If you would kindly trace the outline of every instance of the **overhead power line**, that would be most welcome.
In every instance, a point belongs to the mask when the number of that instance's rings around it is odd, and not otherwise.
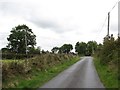
[[[105,18],[103,23],[102,26],[99,27],[97,37],[98,38],[103,29],[105,25],[107,20],[107,15],[106,18]]]
[[[118,0],[109,12],[111,12],[117,5],[119,1],[120,0]]]
[[[98,37],[102,30],[102,31],[105,25],[108,16],[109,17],[110,16],[110,14],[114,8],[117,6],[118,3],[119,3],[119,0],[115,3],[115,5],[111,8],[111,10],[108,12],[109,15],[106,16],[104,23],[102,24],[101,28],[99,29],[99,32],[97,36]],[[108,32],[107,32],[107,35],[109,35],[109,25],[108,25]],[[109,18],[108,19],[109,19]],[[108,20],[109,21],[109,20]],[[108,24],[109,24],[109,23]]]
[[[107,15],[102,26],[100,30],[100,33],[105,25],[107,19]]]

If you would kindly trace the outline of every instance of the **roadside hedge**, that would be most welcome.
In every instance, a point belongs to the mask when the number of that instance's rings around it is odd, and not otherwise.
[[[7,81],[13,77],[15,77],[16,75],[20,76],[18,75],[23,75],[21,76],[25,75],[25,76],[29,74],[35,70],[40,71],[47,71],[49,68],[54,66],[58,64],[61,64],[74,58],[75,57],[77,56],[70,54],[71,55],[67,54],[41,54],[43,55],[39,55],[32,58],[30,58],[27,60],[22,60],[22,62],[18,60],[19,61],[11,62],[4,62],[3,60],[2,67],[2,73],[3,77],[2,78],[3,82]]]
[[[29,55],[24,54],[20,54],[8,53],[2,53],[2,59],[21,59],[30,58],[36,55],[33,54],[27,54]]]

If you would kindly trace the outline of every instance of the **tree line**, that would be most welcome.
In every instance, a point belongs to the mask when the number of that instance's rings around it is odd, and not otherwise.
[[[32,54],[48,53],[50,52],[48,51],[41,50],[41,48],[39,47],[36,48],[35,45],[36,47],[36,36],[33,32],[32,29],[30,29],[27,25],[23,24],[24,25],[19,25],[14,27],[10,32],[11,32],[7,39],[9,43],[8,44],[6,47],[1,49],[2,51],[2,53],[9,54],[29,54],[27,55]],[[51,51],[51,53],[63,53],[67,54],[71,53],[81,55],[93,55],[95,52],[100,50],[103,46],[102,44],[99,44],[95,41],[88,41],[87,43],[83,42],[78,42],[80,41],[76,42],[75,46],[71,45],[73,44],[64,44],[60,47],[57,46],[52,48]],[[75,49],[75,52],[77,53],[70,52],[74,49]],[[74,48],[72,47],[76,47]]]

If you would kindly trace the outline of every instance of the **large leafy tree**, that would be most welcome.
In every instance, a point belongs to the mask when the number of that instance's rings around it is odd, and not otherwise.
[[[86,53],[86,49],[87,45],[85,42],[79,42],[81,43],[77,42],[75,46],[75,51],[79,54],[85,54]]]
[[[95,50],[96,52],[97,46],[97,42],[95,41],[88,41],[88,43],[82,42],[77,42],[75,46],[75,51],[80,55],[89,55],[94,54]]]
[[[94,54],[95,50],[96,52],[97,46],[97,42],[95,41],[88,41],[87,46],[87,51],[86,52],[90,54]]]
[[[32,29],[31,29],[27,26],[23,24],[24,25],[19,25],[13,28],[12,27],[11,33],[7,39],[9,42],[7,47],[12,51],[10,52],[19,53],[25,53],[26,51],[26,46],[27,48],[30,47],[34,48],[34,47],[36,44],[36,36],[32,31]]]
[[[67,53],[68,54],[73,48],[74,47],[70,44],[65,44],[59,48],[59,53]]]

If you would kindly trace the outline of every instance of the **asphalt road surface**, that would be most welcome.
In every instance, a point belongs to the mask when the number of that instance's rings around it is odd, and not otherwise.
[[[82,59],[67,69],[59,74],[51,80],[45,84],[41,87],[39,88],[104,88],[104,87],[99,78],[93,63],[93,58],[91,57],[83,57]]]

